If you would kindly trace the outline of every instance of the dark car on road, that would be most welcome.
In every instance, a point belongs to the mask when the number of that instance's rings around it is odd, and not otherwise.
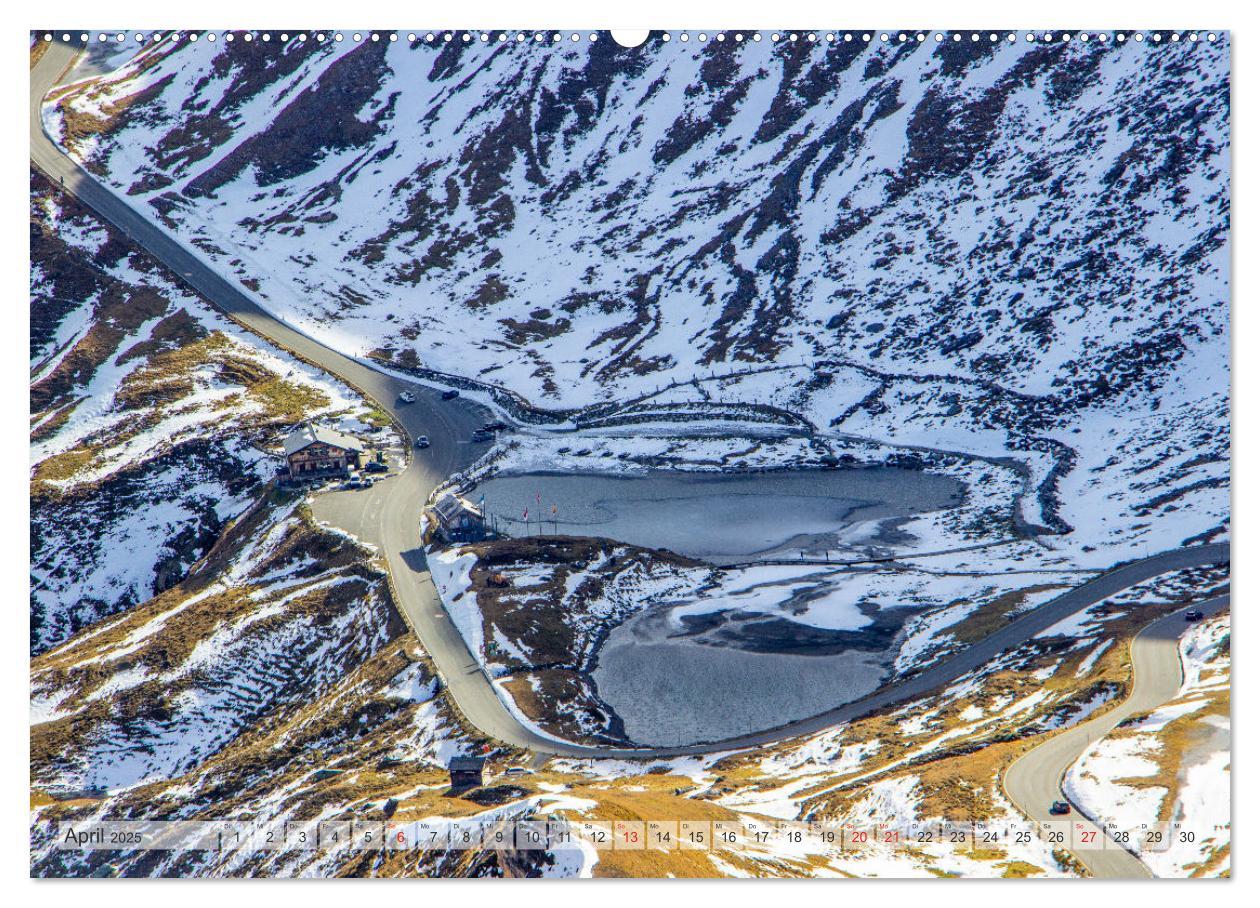
[[[1190,609],[1184,613],[1184,617],[1187,622],[1191,622],[1201,620],[1203,619],[1204,615],[1202,611],[1197,609]]]
[[[415,438],[414,446],[419,449],[424,449],[430,447],[430,441],[427,435],[422,435]]]
[[[1049,809],[1049,813],[1056,816],[1067,815],[1071,813],[1071,807],[1069,803],[1065,801],[1053,801]]]
[[[455,389],[447,389],[442,392],[441,397],[442,400],[451,400],[459,397],[459,391]]]

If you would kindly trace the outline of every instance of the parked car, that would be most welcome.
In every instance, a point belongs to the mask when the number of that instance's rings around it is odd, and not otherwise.
[[[510,766],[504,772],[504,776],[534,775],[534,771],[525,767],[519,766]]]
[[[369,488],[373,486],[375,481],[372,477],[368,476],[364,476],[360,481],[360,488]]]
[[[508,430],[507,424],[499,421],[486,423],[483,427],[484,429],[490,432],[496,432]]]
[[[421,435],[416,438],[414,444],[416,448],[420,448],[422,449],[430,447],[430,441],[427,435]]]
[[[455,389],[447,389],[442,392],[441,396],[442,400],[451,400],[459,397],[459,391]]]
[[[365,472],[378,474],[388,472],[388,464],[380,461],[370,461],[362,468]]]
[[[399,395],[399,399],[404,403],[409,404],[415,403],[416,399],[414,393],[409,390],[405,390]]]
[[[1049,814],[1058,816],[1071,814],[1071,806],[1067,801],[1053,801],[1049,809]]]
[[[1201,620],[1203,619],[1204,615],[1202,611],[1197,609],[1191,609],[1185,612],[1184,617],[1187,622],[1191,622]]]

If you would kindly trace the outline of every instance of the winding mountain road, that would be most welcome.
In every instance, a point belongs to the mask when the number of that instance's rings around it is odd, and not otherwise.
[[[1186,630],[1185,608],[1148,624],[1130,643],[1132,686],[1129,696],[1118,707],[1059,734],[1024,754],[1009,767],[1004,775],[1003,786],[1009,798],[1030,819],[1039,822],[1057,820],[1083,824],[1099,832],[1094,841],[1102,843],[1105,833],[1070,800],[1063,791],[1063,781],[1068,770],[1087,749],[1127,719],[1149,712],[1175,698],[1184,679],[1178,639]],[[1145,864],[1127,850],[1108,848],[1077,848],[1072,851],[1095,878],[1143,878],[1152,876]],[[1221,595],[1186,608],[1199,608],[1207,618],[1229,608],[1229,595]],[[1054,800],[1067,800],[1071,807],[1069,815],[1051,816],[1048,809]]]
[[[411,435],[429,434],[433,447],[413,454],[405,470],[367,491],[321,496],[314,507],[318,516],[335,517],[346,530],[378,546],[386,558],[400,610],[443,676],[450,695],[467,722],[492,739],[539,754],[574,757],[655,758],[718,752],[759,746],[818,731],[907,699],[922,696],[976,669],[1002,651],[1019,645],[1066,617],[1143,580],[1171,570],[1229,562],[1228,545],[1216,544],[1167,551],[1103,574],[1024,615],[984,640],[910,678],[823,714],[734,739],[682,747],[634,749],[580,746],[541,736],[517,720],[505,706],[447,614],[433,586],[418,538],[418,521],[422,505],[436,484],[472,463],[486,449],[464,441],[489,414],[485,409],[463,398],[443,403],[437,390],[422,388],[330,347],[276,319],[235,284],[227,280],[165,233],[164,228],[88,175],[44,134],[40,112],[42,98],[70,72],[82,47],[54,40],[30,72],[30,159],[38,169],[122,231],[241,325],[346,381],[379,404]],[[397,397],[408,386],[416,390],[418,402],[406,406]]]
[[[90,176],[52,142],[42,127],[41,107],[44,96],[67,77],[82,50],[81,45],[54,40],[30,72],[30,160],[39,170],[128,236],[236,322],[340,378],[378,403],[412,436],[429,434],[432,444],[427,450],[413,450],[406,470],[353,498],[359,517],[346,529],[379,546],[387,559],[399,607],[445,678],[450,693],[467,720],[488,736],[527,749],[554,748],[554,743],[522,726],[501,703],[455,627],[447,618],[430,580],[418,536],[419,513],[433,488],[477,459],[489,446],[468,443],[471,433],[491,415],[486,409],[463,398],[442,402],[439,390],[418,386],[332,348],[283,323],[171,237],[158,225]],[[417,396],[415,404],[403,404],[398,395],[410,388]]]

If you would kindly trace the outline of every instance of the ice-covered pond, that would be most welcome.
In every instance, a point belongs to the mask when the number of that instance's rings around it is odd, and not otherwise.
[[[663,548],[718,564],[774,558],[795,559],[801,553],[853,556],[871,546],[893,552],[906,537],[899,525],[916,515],[959,505],[966,488],[953,478],[911,469],[876,467],[751,473],[698,473],[664,472],[629,475],[536,473],[498,476],[482,484],[472,495],[482,496],[500,531],[513,535],[533,533],[597,536],[653,548]],[[875,690],[887,675],[893,643],[910,609],[888,609],[871,611],[865,624],[855,629],[813,627],[779,615],[753,614],[738,607],[696,614],[681,603],[661,603],[615,627],[597,653],[593,674],[601,699],[619,713],[628,738],[642,744],[668,746],[726,739],[821,713]],[[809,582],[784,585],[783,597],[808,596]]]
[[[951,477],[910,469],[877,466],[824,470],[801,470],[755,473],[705,473],[659,472],[629,475],[547,473],[505,474],[481,483],[472,496],[482,495],[499,531],[509,534],[554,533],[603,537],[719,562],[840,548],[842,530],[860,523],[882,524],[871,542],[883,543],[896,541],[895,524],[914,515],[953,506],[961,500],[964,485]]]
[[[878,649],[821,647],[817,653],[773,652],[746,649],[678,632],[665,610],[654,610],[637,615],[615,629],[599,652],[594,678],[601,698],[619,714],[628,738],[643,745],[676,746],[728,739],[816,715],[875,691],[887,674],[887,653]]]

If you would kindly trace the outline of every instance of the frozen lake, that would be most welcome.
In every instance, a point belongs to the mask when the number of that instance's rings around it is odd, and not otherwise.
[[[545,533],[604,537],[719,562],[838,549],[837,532],[864,521],[886,521],[887,535],[873,542],[894,542],[896,523],[917,514],[949,507],[959,502],[965,487],[952,478],[915,470],[886,467],[863,467],[829,470],[802,470],[759,473],[695,473],[665,472],[630,475],[536,473],[500,475],[480,485],[470,497],[485,496],[487,513],[492,514],[500,531],[512,535]]]
[[[914,470],[885,467],[856,468],[725,474],[666,472],[631,475],[536,473],[498,476],[482,484],[471,496],[483,495],[501,533],[599,536],[721,563],[823,553],[855,555],[871,546],[892,551],[905,536],[898,526],[914,515],[958,505],[966,488],[953,478]],[[785,616],[748,614],[735,609],[688,616],[684,604],[675,615],[670,606],[652,607],[615,628],[601,647],[592,673],[601,699],[620,715],[628,738],[644,745],[671,746],[726,739],[818,714],[876,690],[888,673],[891,643],[911,610],[877,610],[860,630],[830,631],[793,622]],[[845,529],[863,523],[860,547],[841,542]]]
[[[701,642],[698,636],[683,635],[669,622],[667,609],[641,613],[615,629],[600,651],[593,675],[600,696],[623,720],[626,736],[643,745],[672,746],[727,739],[816,715],[876,690],[888,670],[883,652],[857,649],[814,655],[763,652]]]

